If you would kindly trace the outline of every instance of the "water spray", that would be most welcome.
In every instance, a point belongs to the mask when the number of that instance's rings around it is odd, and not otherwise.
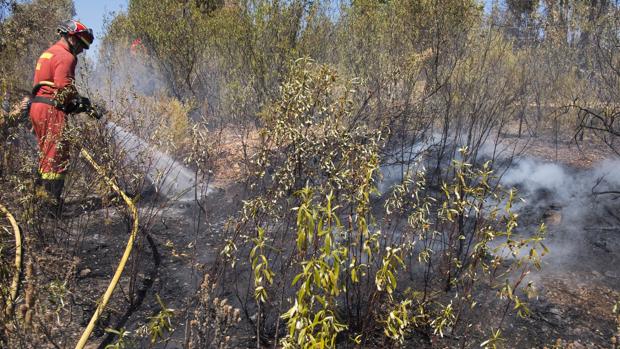
[[[105,127],[113,131],[114,137],[117,143],[123,146],[128,153],[131,160],[136,160],[136,154],[146,152],[153,154],[153,164],[148,169],[146,174],[150,182],[157,185],[159,192],[172,199],[183,202],[195,200],[194,189],[202,183],[197,183],[194,172],[165,153],[159,151],[142,139],[111,121],[107,121]],[[205,196],[212,192],[212,188],[207,188]]]

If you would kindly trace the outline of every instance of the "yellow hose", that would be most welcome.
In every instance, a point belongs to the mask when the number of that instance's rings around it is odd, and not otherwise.
[[[0,211],[6,215],[13,229],[15,237],[15,275],[14,273],[10,291],[10,297],[7,303],[6,313],[7,315],[11,313],[13,309],[14,303],[17,297],[21,271],[22,263],[22,246],[21,235],[19,227],[15,219],[11,213],[0,203]]]
[[[97,321],[103,312],[117,284],[124,269],[131,252],[138,230],[138,212],[131,198],[126,195],[111,178],[107,177],[103,169],[94,161],[92,157],[85,149],[81,149],[80,155],[86,159],[99,175],[101,175],[110,187],[123,198],[130,210],[133,217],[133,223],[130,236],[123,255],[121,259],[114,275],[109,285],[91,319],[89,323],[76,346],[76,349],[83,349],[88,339],[94,328]]]

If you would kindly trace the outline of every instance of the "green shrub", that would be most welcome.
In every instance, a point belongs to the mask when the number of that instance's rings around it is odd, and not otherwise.
[[[358,343],[401,342],[417,334],[442,337],[446,334],[459,336],[470,331],[481,302],[487,302],[488,293],[480,294],[481,289],[495,289],[499,300],[491,305],[505,311],[512,309],[522,316],[528,312],[523,298],[534,286],[525,278],[531,268],[540,267],[540,257],[546,250],[543,244],[544,228],[531,236],[515,234],[517,215],[511,211],[516,192],[496,186],[489,162],[477,168],[463,161],[454,161],[439,189],[427,188],[425,171],[419,171],[381,197],[375,187],[379,176],[379,155],[381,133],[353,123],[352,83],[343,83],[333,70],[308,60],[298,60],[281,89],[280,98],[263,111],[262,148],[255,160],[254,196],[245,202],[237,227],[234,249],[227,249],[234,275],[249,272],[242,262],[249,250],[253,283],[247,286],[236,285],[238,299],[255,299],[242,305],[256,327],[257,336],[280,338],[284,347],[333,347],[349,338]],[[502,320],[486,325],[499,336]],[[407,222],[392,230],[387,227],[400,220]],[[461,158],[468,158],[467,149],[461,149]],[[375,335],[382,332],[386,338]]]

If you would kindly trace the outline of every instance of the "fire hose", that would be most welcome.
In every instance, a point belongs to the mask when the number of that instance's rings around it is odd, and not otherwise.
[[[108,287],[100,301],[91,319],[75,348],[78,349],[83,349],[98,320],[108,303],[124,269],[127,261],[131,253],[138,230],[138,212],[133,200],[126,195],[118,186],[114,180],[106,176],[104,169],[96,163],[90,154],[82,147],[80,154],[86,160],[114,191],[122,197],[129,209],[133,218],[133,222],[130,235],[122,257],[119,262],[118,266]]]
[[[12,281],[10,291],[10,295],[7,304],[6,313],[9,314],[12,312],[15,300],[16,300],[18,291],[21,272],[22,264],[22,246],[21,235],[19,227],[15,219],[8,209],[1,204],[0,205],[0,211],[5,214],[11,225],[13,229],[15,237],[15,273]]]

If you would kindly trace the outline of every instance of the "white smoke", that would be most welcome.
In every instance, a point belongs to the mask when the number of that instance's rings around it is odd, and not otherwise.
[[[612,204],[616,197],[612,192],[620,189],[620,160],[606,160],[598,164],[594,168],[583,170],[573,169],[556,164],[530,158],[523,158],[515,161],[500,180],[504,186],[515,186],[530,204],[539,206],[550,205],[557,205],[563,212],[563,221],[571,224],[571,229],[575,228],[574,223],[581,227],[588,215],[596,214],[590,208],[606,204]]]
[[[525,237],[535,232],[540,223],[545,222],[548,230],[546,244],[552,252],[543,260],[549,268],[544,270],[565,271],[588,267],[598,271],[602,275],[608,275],[617,258],[610,252],[620,248],[620,239],[616,238],[620,230],[620,194],[615,193],[620,190],[620,159],[611,159],[603,161],[588,169],[578,169],[529,157],[519,157],[514,154],[521,152],[516,143],[496,146],[490,143],[484,143],[478,152],[478,161],[495,158],[495,173],[500,175],[500,184],[505,188],[516,187],[518,197],[523,199],[514,202],[513,208],[519,215],[519,225],[518,232]],[[432,139],[419,143],[404,152],[400,150],[385,159],[381,171],[382,177],[379,183],[379,190],[384,194],[395,184],[400,182],[407,171],[415,172],[426,159],[433,159],[433,153],[436,142]],[[400,165],[397,160],[406,159],[417,158],[411,165]],[[442,166],[448,166],[447,162]]]
[[[525,234],[534,229],[534,225],[554,215],[555,219],[548,223],[547,244],[552,252],[543,260],[547,266],[544,271],[553,272],[581,270],[588,273],[592,272],[598,275],[611,275],[610,269],[617,269],[614,251],[620,246],[620,242],[617,237],[620,232],[620,214],[615,214],[620,206],[620,194],[615,193],[620,191],[620,159],[605,160],[590,169],[575,169],[530,158],[523,158],[515,161],[500,180],[504,186],[513,186],[518,188],[520,195],[526,202],[516,208],[522,220],[529,221],[521,231]]]
[[[419,171],[423,170],[422,164],[428,155],[430,150],[436,146],[440,139],[440,134],[434,134],[428,137],[403,150],[398,150],[387,156],[380,168],[380,178],[377,185],[378,190],[383,194],[390,190],[395,185],[402,182],[407,174],[412,175]]]
[[[520,186],[523,193],[532,193],[542,189],[549,191],[565,199],[575,195],[575,190],[567,190],[567,188],[574,188],[576,184],[576,178],[567,174],[564,168],[554,163],[546,163],[532,159],[525,159],[516,160],[514,164],[502,177],[501,183],[506,186]]]

